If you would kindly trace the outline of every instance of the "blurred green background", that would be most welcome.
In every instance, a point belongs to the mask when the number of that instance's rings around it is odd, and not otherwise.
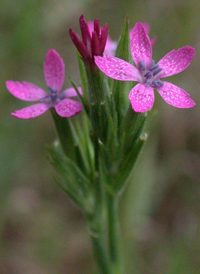
[[[87,21],[99,18],[101,25],[108,23],[109,34],[113,40],[118,40],[123,26],[124,18],[128,14],[131,28],[137,21],[148,22],[151,27],[150,38],[157,36],[157,42],[154,48],[153,57],[157,61],[169,51],[187,45],[195,47],[197,55],[187,70],[170,78],[171,82],[185,89],[196,103],[193,109],[177,109],[166,104],[157,93],[152,118],[152,125],[149,129],[149,138],[131,177],[126,190],[121,197],[120,210],[124,249],[124,256],[127,266],[127,273],[153,274],[200,274],[200,124],[199,70],[200,34],[200,0],[164,0],[160,1],[152,0],[147,1],[91,0],[14,0],[10,1],[0,0],[0,115],[0,184],[1,188],[0,197],[1,214],[0,219],[0,274],[60,274],[97,273],[87,228],[81,213],[55,183],[53,177],[57,176],[47,159],[45,145],[53,143],[55,139],[55,131],[50,112],[31,120],[22,120],[12,117],[9,113],[28,105],[9,94],[5,87],[5,80],[14,80],[31,82],[45,89],[45,83],[43,73],[43,64],[46,52],[52,47],[60,53],[66,64],[66,73],[65,88],[70,87],[69,76],[79,84],[78,66],[75,51],[67,30],[71,28],[80,34],[78,19],[83,13]]]

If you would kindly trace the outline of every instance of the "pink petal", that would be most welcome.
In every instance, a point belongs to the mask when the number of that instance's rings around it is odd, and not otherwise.
[[[143,21],[142,25],[145,31],[146,35],[149,35],[150,29],[150,25],[148,23],[144,22]]]
[[[178,73],[184,70],[189,66],[191,61],[194,57],[195,53],[195,49],[189,46],[185,46],[185,47],[178,49],[177,51],[173,50],[164,56],[158,63],[159,67],[163,69],[159,74],[161,78],[170,76]]]
[[[151,43],[152,49],[156,43],[157,39],[157,35],[156,37],[155,35],[153,39],[151,39]]]
[[[135,63],[140,70],[140,62],[143,62],[145,65],[147,69],[149,69],[151,65],[152,51],[151,43],[149,38],[145,31],[144,27],[143,27],[142,23],[138,22],[140,23],[136,23],[135,26],[131,32],[131,34],[130,41],[131,39],[130,45],[132,57]]]
[[[59,116],[60,115],[62,117],[69,117],[73,116],[77,114],[82,110],[83,106],[79,102],[69,99],[65,99],[55,105],[55,109]]]
[[[6,81],[6,84],[7,88],[11,94],[20,99],[26,101],[36,101],[46,96],[47,94],[44,90],[30,83],[26,82],[21,82],[23,83],[12,81]]]
[[[154,101],[154,93],[153,88],[147,85],[139,83],[130,91],[129,95],[129,99],[133,108],[135,112],[145,112],[152,108]]]
[[[49,87],[53,90],[59,94],[61,90],[64,80],[65,68],[64,63],[62,59],[58,53],[54,50],[52,49],[48,51],[46,55],[46,60],[44,63],[44,72],[47,85]]]
[[[41,115],[49,109],[50,107],[49,105],[41,103],[39,103],[27,107],[20,110],[15,111],[15,113],[10,113],[14,116],[18,118],[25,119],[35,118],[36,117]]]
[[[161,87],[159,88],[155,88],[157,89],[159,93],[166,102],[171,105],[178,108],[190,108],[194,106],[195,104],[195,102],[191,99],[189,94],[185,91],[179,87],[168,82],[162,82],[165,84]]]
[[[119,58],[105,55],[104,57],[96,56],[95,57],[95,62],[96,64],[99,68],[102,71],[108,76],[114,79],[124,81],[140,81],[141,79],[141,77],[139,71],[134,66],[127,62]]]
[[[92,37],[92,33],[94,30],[94,22],[93,21],[89,21],[87,24],[89,29],[90,34]]]
[[[115,56],[115,54],[117,46],[117,42],[116,41],[112,41],[110,37],[108,35],[107,40],[104,52],[105,55],[114,56]]]
[[[78,96],[78,95],[75,89],[74,88],[71,88],[67,89],[63,91],[62,92],[61,94],[62,98],[69,97],[73,97]],[[78,90],[81,95],[83,94],[82,91],[81,87],[78,87]]]
[[[146,23],[142,23],[143,27],[145,31],[146,35],[148,35],[150,31],[150,27],[148,23],[144,22]],[[150,40],[152,48],[153,48],[153,47],[155,44],[157,40],[157,39],[156,35],[154,38]],[[132,37],[132,33],[134,29],[131,29],[130,32],[130,37]]]

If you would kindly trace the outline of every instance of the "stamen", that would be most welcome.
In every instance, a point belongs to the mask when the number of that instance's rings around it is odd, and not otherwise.
[[[157,64],[155,64],[148,70],[152,71],[158,68],[160,66]]]
[[[50,93],[55,94],[58,92],[50,87],[47,87]]]
[[[153,76],[157,75],[162,69],[163,68],[159,68],[157,69],[153,72]]]
[[[152,84],[152,80],[148,79],[146,81],[147,84],[151,85]]]
[[[145,71],[146,67],[144,62],[142,60],[140,63],[140,67],[142,71]]]
[[[51,100],[51,99],[50,95],[48,95],[44,97],[39,100],[40,101],[45,103],[50,104]]]
[[[165,84],[160,80],[156,80],[158,81],[152,81],[152,84],[156,87],[158,88],[163,86]]]
[[[157,79],[157,85],[158,87],[162,87],[164,84],[162,80],[161,82],[160,78],[158,81]]]
[[[150,79],[152,77],[152,73],[149,71],[145,73],[144,76],[145,77],[148,79]]]
[[[151,66],[152,68],[155,64],[155,60],[152,59],[151,62]]]

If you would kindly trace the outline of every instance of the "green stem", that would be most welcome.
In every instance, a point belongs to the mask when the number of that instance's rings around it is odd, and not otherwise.
[[[90,219],[90,227],[92,232],[91,235],[95,257],[100,269],[102,274],[124,274],[124,267],[123,263],[121,243],[119,222],[118,215],[118,199],[116,195],[112,195],[106,192],[105,200],[101,203],[100,208],[97,214],[96,218]]]
[[[91,237],[94,251],[94,254],[97,262],[102,273],[103,274],[110,274],[112,273],[109,265],[108,259],[106,255],[105,249],[102,247],[101,240],[101,236],[100,238],[95,236],[96,235],[92,235]]]
[[[109,250],[110,258],[113,268],[115,274],[124,274],[124,268],[122,254],[121,240],[120,233],[120,228],[118,216],[118,197],[115,195],[108,194],[107,197],[108,220],[108,234]]]
[[[70,124],[68,118],[64,118],[59,116],[53,108],[51,108],[51,111],[57,133],[60,143],[61,146],[64,152],[69,158],[70,155],[70,158],[74,159],[75,156],[74,151],[74,140]]]

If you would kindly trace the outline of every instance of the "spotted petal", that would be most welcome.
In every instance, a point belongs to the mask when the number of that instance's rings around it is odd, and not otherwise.
[[[74,97],[78,96],[78,95],[75,89],[74,88],[70,88],[68,89],[67,89],[63,91],[62,92],[60,96],[62,97],[60,98],[70,97]],[[81,95],[82,95],[82,91],[81,87],[78,87],[78,90]]]
[[[147,85],[139,83],[130,91],[129,95],[129,99],[133,108],[135,112],[145,112],[152,108],[154,101],[154,93],[153,88]]]
[[[96,64],[99,68],[102,71],[108,76],[114,79],[124,81],[140,81],[141,79],[141,77],[139,71],[134,66],[127,62],[119,58],[105,55],[104,57],[96,56],[95,57],[95,62]]]
[[[130,46],[132,57],[135,63],[140,70],[141,66],[141,61],[145,66],[145,68],[149,69],[151,65],[152,49],[151,43],[149,38],[145,31],[144,27],[143,27],[142,23],[138,22],[140,23],[136,23],[135,26],[131,32],[130,37]]]
[[[82,110],[83,106],[78,102],[74,100],[69,99],[65,99],[55,105],[55,109],[59,116],[60,115],[62,117],[69,117],[73,116],[77,114]]]
[[[168,82],[162,82],[165,84],[161,87],[159,88],[155,88],[157,89],[159,93],[166,102],[171,105],[178,108],[190,108],[194,106],[195,104],[195,102],[191,99],[189,94],[185,91],[179,87]]]
[[[46,60],[44,64],[44,72],[47,85],[50,88],[58,94],[60,93],[64,80],[65,68],[64,63],[62,59],[58,53],[54,50],[52,49],[48,51],[46,55]]]
[[[44,90],[30,83],[26,82],[21,82],[23,83],[12,81],[6,81],[6,84],[7,88],[11,94],[20,99],[26,101],[37,101],[42,98],[46,96],[47,94]]]
[[[161,78],[170,76],[178,73],[184,70],[189,66],[192,59],[194,58],[195,54],[195,49],[189,46],[185,46],[177,50],[173,50],[164,56],[158,63],[159,67],[162,68],[162,72],[161,70],[160,75]]]
[[[49,109],[50,107],[49,105],[41,103],[39,103],[27,107],[20,110],[15,111],[15,113],[10,113],[14,116],[18,118],[25,119],[35,118],[36,117],[41,115]]]

